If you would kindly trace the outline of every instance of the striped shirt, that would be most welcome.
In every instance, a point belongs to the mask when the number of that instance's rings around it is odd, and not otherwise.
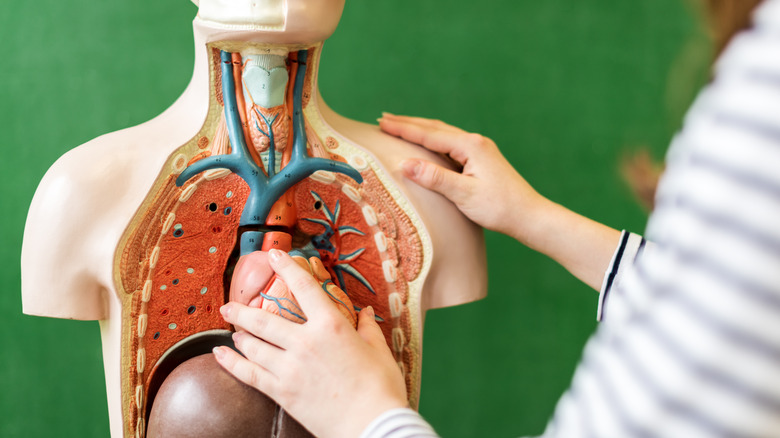
[[[652,247],[640,237],[625,232],[605,279],[599,302],[600,327],[588,342],[569,389],[560,400],[543,437],[780,437],[780,0],[768,0],[755,12],[753,29],[737,36],[716,64],[716,79],[702,91],[687,115],[683,129],[674,140],[667,155],[667,169],[658,188],[656,206],[646,232]],[[389,412],[376,420],[362,438],[428,437],[433,435],[421,418],[406,411]]]

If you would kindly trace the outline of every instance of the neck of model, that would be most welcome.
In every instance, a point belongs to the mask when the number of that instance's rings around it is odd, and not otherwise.
[[[259,49],[252,47],[232,54],[234,83],[236,99],[247,146],[257,153],[269,175],[277,172],[281,169],[282,161],[277,155],[287,150],[291,138],[290,131],[295,100],[301,98],[302,90],[296,89],[295,84],[298,68],[297,52],[289,52],[270,49]]]
[[[295,42],[287,44],[277,41],[273,41],[267,36],[259,37],[256,33],[215,29],[208,27],[196,19],[193,24],[195,48],[195,64],[192,78],[187,89],[175,106],[196,109],[201,113],[202,120],[206,119],[212,92],[221,93],[219,83],[219,65],[215,60],[213,49],[220,49],[237,55],[240,65],[234,65],[234,70],[239,72],[236,83],[242,92],[236,94],[242,110],[247,116],[258,115],[256,109],[267,115],[285,108],[292,108],[293,102],[291,75],[295,72],[295,65],[290,58],[294,58],[298,51],[310,49],[307,64],[307,82],[303,97],[308,107],[317,106],[317,83],[319,56],[322,42]],[[271,145],[250,131],[254,147],[258,149],[263,149]],[[280,115],[277,121],[282,122],[286,118]],[[249,126],[251,121],[249,117],[244,121]]]
[[[290,76],[292,75],[295,61],[290,58],[290,53],[270,50],[260,50],[248,49],[238,53],[233,53],[234,67],[236,71],[237,87],[241,92],[247,111],[258,111],[269,112],[276,108],[286,106],[288,98],[288,85],[291,85]]]

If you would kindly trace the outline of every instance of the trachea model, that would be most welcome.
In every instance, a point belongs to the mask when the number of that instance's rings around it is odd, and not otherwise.
[[[412,407],[419,397],[422,321],[425,309],[466,302],[485,295],[484,250],[480,232],[442,197],[398,183],[398,161],[411,156],[440,161],[428,152],[378,132],[377,128],[344,119],[327,110],[316,91],[317,68],[323,40],[334,30],[344,3],[336,0],[311,2],[303,0],[225,3],[213,0],[202,3],[195,24],[197,55],[194,81],[175,105],[152,122],[97,139],[68,153],[51,168],[38,190],[29,215],[23,251],[23,295],[26,313],[101,321],[112,436],[243,436],[246,428],[258,432],[250,436],[308,436],[307,432],[263,395],[226,376],[209,355],[215,345],[231,345],[232,328],[220,316],[218,308],[230,300],[262,308],[302,324],[307,319],[294,298],[270,273],[259,273],[253,259],[275,247],[305,259],[334,305],[355,325],[357,311],[370,305],[405,377]],[[202,388],[194,395],[181,396],[194,385]],[[108,181],[121,181],[122,186],[109,188]]]

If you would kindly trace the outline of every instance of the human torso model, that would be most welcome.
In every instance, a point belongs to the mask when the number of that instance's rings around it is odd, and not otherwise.
[[[403,158],[417,157],[444,163],[443,159],[381,132],[376,127],[341,118],[326,107],[317,93],[317,68],[323,40],[335,29],[344,1],[298,1],[232,2],[202,1],[195,23],[196,63],[193,79],[184,94],[167,111],[145,124],[102,136],[65,154],[47,173],[37,191],[29,213],[22,256],[24,310],[27,314],[100,321],[112,436],[146,436],[153,408],[160,413],[154,424],[164,424],[159,415],[175,415],[177,402],[156,395],[191,369],[194,376],[222,371],[200,356],[216,345],[230,344],[231,327],[220,318],[218,308],[230,299],[260,307],[300,322],[306,319],[294,301],[267,274],[255,272],[251,258],[274,247],[312,259],[312,267],[324,274],[323,289],[348,318],[370,304],[406,378],[411,405],[415,406],[419,395],[422,323],[425,310],[480,299],[487,291],[482,233],[445,199],[401,180],[398,164]],[[305,432],[280,421],[279,409],[261,395],[235,389],[250,400],[250,410],[236,408],[237,415],[252,416],[278,436],[296,436]],[[203,397],[220,398],[219,390]]]

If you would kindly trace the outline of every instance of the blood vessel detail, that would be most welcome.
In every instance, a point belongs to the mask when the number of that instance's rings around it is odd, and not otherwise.
[[[349,176],[358,182],[362,182],[362,178],[356,170],[347,164],[339,161],[321,158],[314,158],[307,155],[307,143],[302,110],[302,96],[308,50],[303,50],[297,53],[293,106],[293,143],[289,161],[281,173],[276,174],[275,151],[273,128],[265,132],[257,125],[257,129],[269,138],[271,146],[268,150],[269,162],[267,173],[261,168],[261,164],[254,161],[248,150],[240,120],[233,77],[233,57],[227,51],[221,51],[223,94],[227,125],[232,151],[229,156],[214,156],[201,160],[186,168],[175,181],[180,186],[197,174],[209,169],[227,169],[240,176],[249,185],[249,195],[242,212],[240,226],[259,226],[263,224],[273,204],[277,202],[286,191],[305,178],[317,171],[327,171],[341,173]],[[247,240],[241,240],[241,255],[247,254],[260,248],[251,246]],[[273,124],[272,120],[266,120],[269,127]]]

